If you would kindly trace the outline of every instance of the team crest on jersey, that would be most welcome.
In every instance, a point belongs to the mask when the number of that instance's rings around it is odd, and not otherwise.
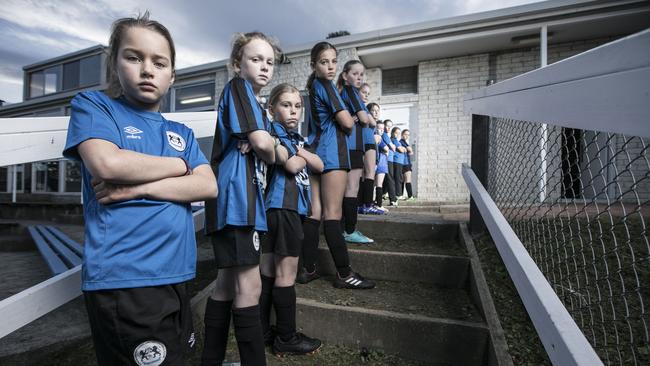
[[[257,231],[254,231],[253,238],[253,245],[255,250],[258,251],[259,251],[260,246],[260,242],[259,235]]]
[[[170,146],[176,150],[180,152],[184,151],[186,147],[186,143],[183,137],[176,133],[171,131],[166,131],[167,139]]]
[[[129,126],[124,128],[124,132],[127,133],[126,138],[129,139],[141,139],[141,136],[138,135],[144,132],[143,131],[137,128],[132,126]]]
[[[136,347],[133,354],[135,363],[140,366],[157,366],[162,364],[165,359],[166,355],[166,347],[162,342],[156,341],[150,340],[152,341],[146,341],[142,343]]]

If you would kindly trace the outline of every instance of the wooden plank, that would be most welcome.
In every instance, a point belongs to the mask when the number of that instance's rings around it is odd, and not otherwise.
[[[494,202],[471,169],[464,163],[462,169],[462,174],[504,263],[551,361],[555,365],[602,365],[602,362],[555,292]]]
[[[68,268],[65,264],[52,249],[48,244],[43,236],[37,230],[34,226],[28,226],[28,230],[37,246],[43,258],[52,272],[56,275],[64,272],[68,270]]]
[[[0,338],[1,338],[24,326],[81,295],[81,265],[62,273],[21,292],[10,297],[0,301],[0,313],[2,317],[0,324]]]
[[[82,263],[81,257],[68,248],[65,244],[52,235],[44,226],[38,224],[37,229],[49,244],[52,249],[66,262],[67,269],[72,268]]]
[[[0,166],[6,166],[61,158],[67,135],[69,117],[30,117],[28,118],[0,118]],[[192,129],[196,138],[213,136],[216,122],[216,110],[207,112],[184,112],[163,114],[165,118],[183,123]]]
[[[80,244],[73,240],[57,228],[48,224],[47,226],[44,226],[47,230],[53,234],[54,236],[65,244],[81,258],[83,258],[83,248]]]

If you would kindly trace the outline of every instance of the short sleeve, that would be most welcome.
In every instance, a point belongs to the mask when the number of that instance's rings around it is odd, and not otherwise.
[[[77,150],[78,145],[87,140],[96,138],[106,140],[113,143],[118,146],[122,145],[119,129],[112,115],[111,109],[103,98],[98,95],[99,91],[94,94],[88,93],[81,93],[74,97],[71,102],[72,111],[68,127],[66,142],[63,153],[64,157],[76,160],[81,160]]]
[[[387,145],[385,146],[390,146],[391,142],[392,143],[387,133],[383,133],[382,136],[382,141]]]
[[[191,168],[193,169],[200,165],[208,164],[208,160],[200,149],[197,141],[192,130],[185,126],[190,132],[186,134],[187,146],[184,157],[188,162]]]
[[[297,148],[293,141],[292,142],[291,136],[288,132],[275,121],[272,125],[272,134],[278,138],[279,138],[281,145],[285,147],[287,150],[290,158],[297,154]]]
[[[322,101],[325,106],[332,115],[337,113],[342,110],[346,109],[343,101],[339,93],[336,89],[332,81],[328,80],[327,81],[323,81],[317,78],[314,82],[314,86],[316,89],[317,94]]]
[[[252,87],[248,82],[241,78],[236,77],[231,80],[230,88],[227,91],[228,111],[227,111],[230,123],[229,127],[232,134],[243,135],[256,130],[266,130],[264,119],[263,111],[254,94]]]
[[[349,100],[349,104],[350,110],[352,114],[356,114],[361,111],[368,113],[368,111],[360,96],[358,89],[353,86],[349,85],[344,87],[347,95],[347,99]]]

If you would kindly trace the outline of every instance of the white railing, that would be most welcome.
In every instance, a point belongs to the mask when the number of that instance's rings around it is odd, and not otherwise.
[[[69,117],[35,117],[33,118],[0,118],[0,166],[5,166],[61,158],[66,137]],[[0,339],[81,295],[81,265],[53,277],[41,283],[0,301]],[[196,138],[213,136],[216,118],[216,112],[164,113],[166,119],[181,122],[193,129]],[[196,232],[203,229],[203,209],[194,213],[194,223]]]
[[[647,335],[632,339],[630,348],[617,333],[608,335],[607,323],[597,311],[604,307],[611,313],[617,300],[594,292],[591,285],[603,283],[603,273],[591,277],[591,267],[608,266],[604,255],[591,258],[580,248],[607,244],[606,234],[614,235],[615,229],[597,227],[603,217],[613,221],[614,211],[622,207],[622,221],[640,218],[643,229],[639,237],[645,237],[644,212],[646,203],[639,196],[647,186],[640,185],[649,173],[637,174],[639,167],[647,169],[647,149],[643,139],[650,137],[650,30],[646,30],[545,67],[470,93],[465,96],[465,111],[472,114],[476,130],[483,129],[474,144],[472,166],[476,172],[463,163],[462,173],[472,197],[551,360],[555,365],[599,365],[604,358],[609,363],[642,363],[643,354],[634,349],[648,343]],[[620,280],[632,302],[640,298],[640,320],[624,314],[618,316],[626,322],[624,332],[632,333],[633,321],[644,323],[643,295],[638,282],[627,288],[628,280],[612,274],[612,283]],[[590,332],[589,341],[565,306],[579,296],[571,310],[575,314],[590,312],[600,326],[595,331],[584,318],[580,321]],[[635,196],[636,203],[631,212],[625,210],[626,197]],[[572,281],[562,300],[557,295],[566,288],[559,286],[567,277]],[[580,137],[563,129],[586,131],[596,137]],[[556,283],[549,283],[549,276],[555,276],[556,270],[548,266],[562,269]],[[538,194],[538,182],[544,190],[553,190],[554,196]],[[633,245],[628,234],[622,242],[630,252]],[[546,124],[553,130],[552,136],[540,134]],[[623,187],[623,172],[631,177],[629,187]],[[583,257],[566,260],[573,249]],[[550,154],[539,158],[540,143]],[[557,178],[558,172],[571,178],[568,183]],[[546,241],[548,231],[556,234],[552,241]],[[557,191],[571,190],[569,199]],[[540,252],[534,254],[539,261],[531,259],[531,248]],[[610,165],[616,172],[613,177],[606,172]],[[585,145],[582,149],[567,145],[567,139],[573,145]],[[608,197],[608,187],[618,191]],[[633,258],[629,268],[647,263],[636,264]],[[608,204],[598,206],[605,196]],[[589,196],[586,187],[597,194]],[[585,235],[575,228],[590,232]],[[489,194],[498,191],[496,198]]]

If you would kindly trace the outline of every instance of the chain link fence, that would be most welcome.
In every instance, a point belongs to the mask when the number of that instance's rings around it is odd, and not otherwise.
[[[648,226],[650,222],[650,145],[643,138],[505,119],[490,118],[488,188],[491,196],[574,319],[605,364],[623,364],[650,365],[649,311],[650,307],[650,248]]]

